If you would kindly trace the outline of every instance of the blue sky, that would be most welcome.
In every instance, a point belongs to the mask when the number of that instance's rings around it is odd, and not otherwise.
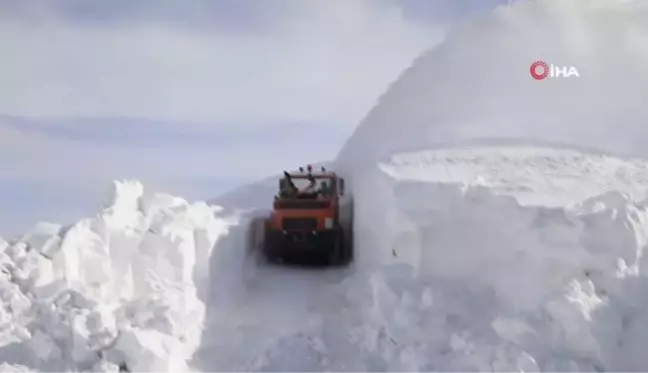
[[[340,0],[326,1],[304,0],[183,0],[113,0],[107,1],[61,0],[41,1],[0,1],[0,48],[3,60],[0,76],[0,235],[14,235],[42,219],[67,223],[97,211],[113,179],[136,178],[153,188],[195,199],[210,198],[241,183],[276,173],[279,169],[301,163],[333,158],[353,129],[379,97],[417,55],[441,40],[445,31],[455,23],[488,10],[504,0]]]

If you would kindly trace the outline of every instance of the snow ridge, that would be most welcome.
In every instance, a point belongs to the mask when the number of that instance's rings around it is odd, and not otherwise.
[[[164,194],[146,194],[142,185],[134,181],[115,182],[113,196],[101,214],[68,227],[44,223],[39,224],[30,232],[11,242],[0,241],[0,331],[0,360],[12,365],[29,369],[115,371],[121,363],[132,371],[181,371],[190,369],[185,363],[199,343],[204,306],[197,292],[196,282],[204,283],[208,275],[207,261],[217,237],[227,232],[227,224],[214,215],[218,210],[203,203],[192,203]]]

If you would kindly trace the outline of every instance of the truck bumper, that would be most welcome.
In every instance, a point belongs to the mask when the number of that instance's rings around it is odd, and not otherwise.
[[[291,231],[287,232],[281,231],[272,231],[267,233],[265,249],[267,256],[272,259],[274,258],[293,259],[297,260],[311,258],[327,258],[335,254],[339,248],[340,235],[338,231],[333,230],[313,231]]]

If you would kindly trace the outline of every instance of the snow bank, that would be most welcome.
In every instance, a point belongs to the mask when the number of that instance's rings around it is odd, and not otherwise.
[[[382,165],[375,172],[356,182],[354,192],[356,196],[358,280],[350,279],[344,298],[354,316],[359,339],[357,351],[369,355],[381,370],[522,370],[563,371],[577,370],[634,371],[647,369],[648,359],[640,350],[648,341],[648,318],[642,310],[648,307],[648,264],[643,253],[648,240],[648,200],[638,200],[623,192],[609,191],[566,207],[522,206],[514,196],[493,193],[491,188],[474,182],[440,183],[427,180],[402,180],[384,171],[394,165]],[[432,179],[433,174],[423,174],[422,179]],[[525,169],[520,167],[518,174],[524,175]]]
[[[68,227],[41,223],[30,232],[10,242],[0,241],[0,360],[13,365],[17,369],[21,366],[30,369],[115,371],[121,363],[132,371],[180,371],[189,369],[185,362],[193,353],[199,341],[204,311],[196,286],[196,282],[205,282],[208,275],[208,258],[216,240],[227,231],[227,223],[215,216],[215,209],[203,203],[191,204],[182,199],[163,194],[146,194],[140,182],[115,182],[113,197],[101,214]]]
[[[645,145],[648,141],[648,107],[642,103],[648,100],[648,28],[648,3],[641,0],[544,0],[540,1],[520,1],[511,6],[501,6],[489,16],[453,30],[444,42],[418,58],[387,91],[358,127],[339,154],[339,166],[355,172],[397,152],[426,149],[436,146],[453,146],[493,139],[523,141],[535,144],[553,143],[648,156]],[[529,74],[530,64],[539,59],[558,66],[573,65],[578,69],[581,78],[553,79],[537,82]]]

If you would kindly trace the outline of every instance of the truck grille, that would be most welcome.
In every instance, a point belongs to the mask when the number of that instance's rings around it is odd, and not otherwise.
[[[282,222],[283,228],[285,230],[317,230],[317,218],[284,218]]]
[[[278,209],[322,209],[330,207],[331,202],[326,200],[282,200],[275,202],[275,208]]]

